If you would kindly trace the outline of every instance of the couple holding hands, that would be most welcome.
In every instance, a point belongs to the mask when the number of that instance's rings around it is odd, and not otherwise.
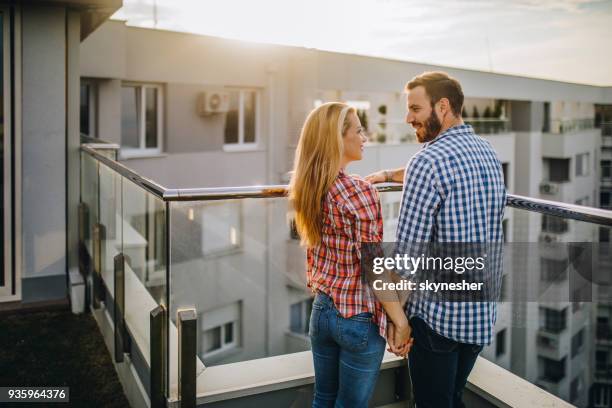
[[[502,222],[506,196],[501,163],[489,142],[477,136],[470,125],[465,125],[461,117],[464,97],[459,81],[442,72],[426,72],[407,82],[407,123],[412,125],[423,148],[409,160],[406,168],[379,171],[362,179],[345,173],[347,164],[361,159],[366,138],[355,109],[343,103],[333,102],[320,105],[308,115],[300,135],[288,197],[295,212],[296,227],[307,250],[307,283],[315,294],[309,326],[315,374],[313,407],[367,407],[377,380],[385,348],[399,356],[407,356],[417,408],[463,407],[462,393],[480,350],[491,342],[496,318],[496,305],[494,301],[472,302],[428,301],[399,293],[393,298],[378,296],[366,282],[361,269],[361,244],[381,242],[383,237],[382,213],[378,194],[373,184],[384,182],[403,182],[403,192],[396,236],[396,242],[421,243],[502,242]]]

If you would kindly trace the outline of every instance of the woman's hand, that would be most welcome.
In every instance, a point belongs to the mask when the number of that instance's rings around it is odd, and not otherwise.
[[[411,336],[411,328],[407,318],[406,318],[395,324],[390,321],[388,322],[387,335],[388,342],[390,347],[388,351],[392,352],[398,356],[404,357],[409,353],[413,343],[413,339]]]

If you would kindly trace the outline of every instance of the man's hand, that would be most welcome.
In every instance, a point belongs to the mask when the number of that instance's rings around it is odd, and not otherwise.
[[[404,321],[398,327],[390,321],[388,322],[387,333],[387,339],[390,347],[387,351],[392,352],[398,356],[405,357],[409,353],[413,343],[413,339],[411,336],[411,328],[407,320]]]
[[[386,170],[383,170],[367,175],[364,179],[370,183],[373,184],[381,183],[386,182],[387,178],[387,172]]]

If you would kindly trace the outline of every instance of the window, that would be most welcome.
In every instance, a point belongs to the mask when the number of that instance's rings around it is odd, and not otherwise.
[[[569,261],[566,259],[552,259],[541,257],[540,262],[541,282],[546,283],[559,283],[568,279],[568,275]]]
[[[566,219],[559,217],[547,215],[543,215],[541,219],[541,227],[543,232],[558,233],[556,234],[567,232],[568,230],[568,222]]]
[[[608,352],[603,350],[597,350],[596,353],[595,358],[595,362],[596,370],[599,371],[603,371],[607,369],[608,365]]]
[[[161,153],[162,125],[162,87],[158,85],[143,84],[139,85],[123,84],[121,91],[121,154],[123,157],[152,155]]]
[[[560,361],[549,359],[550,358],[539,357],[540,365],[540,377],[546,381],[555,383],[559,383],[565,376],[565,365],[566,359],[565,357]]]
[[[502,329],[504,330],[499,331],[496,336],[496,357],[499,357],[505,354],[506,350],[506,329]]]
[[[575,402],[582,392],[583,388],[582,374],[581,372],[570,384],[570,402]]]
[[[589,162],[590,154],[588,153],[583,153],[575,156],[576,158],[576,162],[575,175],[578,176],[585,176],[589,175]]]
[[[201,226],[202,242],[202,254],[205,256],[216,255],[220,255],[235,251],[241,246],[242,225],[241,208],[241,202],[225,202],[221,204],[207,204],[202,206],[202,222]]]
[[[558,333],[566,329],[567,321],[567,307],[560,311],[544,307],[540,307],[540,311],[541,327],[545,330],[552,333]]]
[[[607,385],[603,384],[594,384],[593,401],[593,408],[605,408],[609,407],[609,404],[611,400],[612,388]]]
[[[552,182],[565,182],[570,180],[570,159],[564,159],[544,158],[545,168],[548,172],[547,179]]]
[[[202,333],[200,345],[200,355],[204,358],[212,356],[221,352],[237,348],[240,342],[241,318],[241,302],[235,302],[235,303],[206,312],[201,313],[199,318]]]
[[[575,334],[572,338],[571,343],[571,357],[573,358],[581,352],[583,348],[584,342],[584,329],[581,329],[580,331]]]
[[[612,178],[612,161],[608,160],[603,160],[599,163],[601,163],[601,178],[603,179],[607,179]]]
[[[503,274],[502,276],[501,291],[501,301],[508,302],[510,301],[509,294],[509,283],[508,274]]]
[[[311,298],[292,304],[290,307],[290,331],[299,334],[304,335],[308,334],[309,328],[309,321],[312,308],[313,299]]]
[[[92,137],[96,137],[95,128],[96,130],[95,101],[95,86],[93,82],[82,80],[80,86],[80,134]]]
[[[610,242],[610,228],[608,227],[600,226],[599,229],[599,242],[603,243],[606,242]]]
[[[605,191],[607,192],[602,191],[601,193],[600,191],[600,205],[602,208],[606,208],[611,206],[612,204],[612,193]]]
[[[256,147],[259,139],[259,125],[260,97],[259,92],[252,90],[233,90],[229,92],[229,109],[225,116],[224,139],[224,146],[230,150],[233,148],[248,147]]]

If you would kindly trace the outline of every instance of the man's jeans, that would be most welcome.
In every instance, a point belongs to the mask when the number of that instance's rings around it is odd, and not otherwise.
[[[477,357],[483,347],[478,345],[461,343],[444,337],[433,331],[422,318],[412,317],[410,321],[414,343],[409,355],[409,365],[413,386],[415,400],[417,408],[454,408],[465,407],[462,401],[462,395],[468,376],[474,365]]]
[[[342,317],[335,307],[331,298],[319,292],[313,302],[309,332],[311,340],[315,374],[315,390],[313,402],[313,407],[337,407],[354,408],[367,407],[376,383],[385,349],[386,342],[379,334],[379,327],[371,322],[372,315],[368,313],[362,313],[347,319]]]

